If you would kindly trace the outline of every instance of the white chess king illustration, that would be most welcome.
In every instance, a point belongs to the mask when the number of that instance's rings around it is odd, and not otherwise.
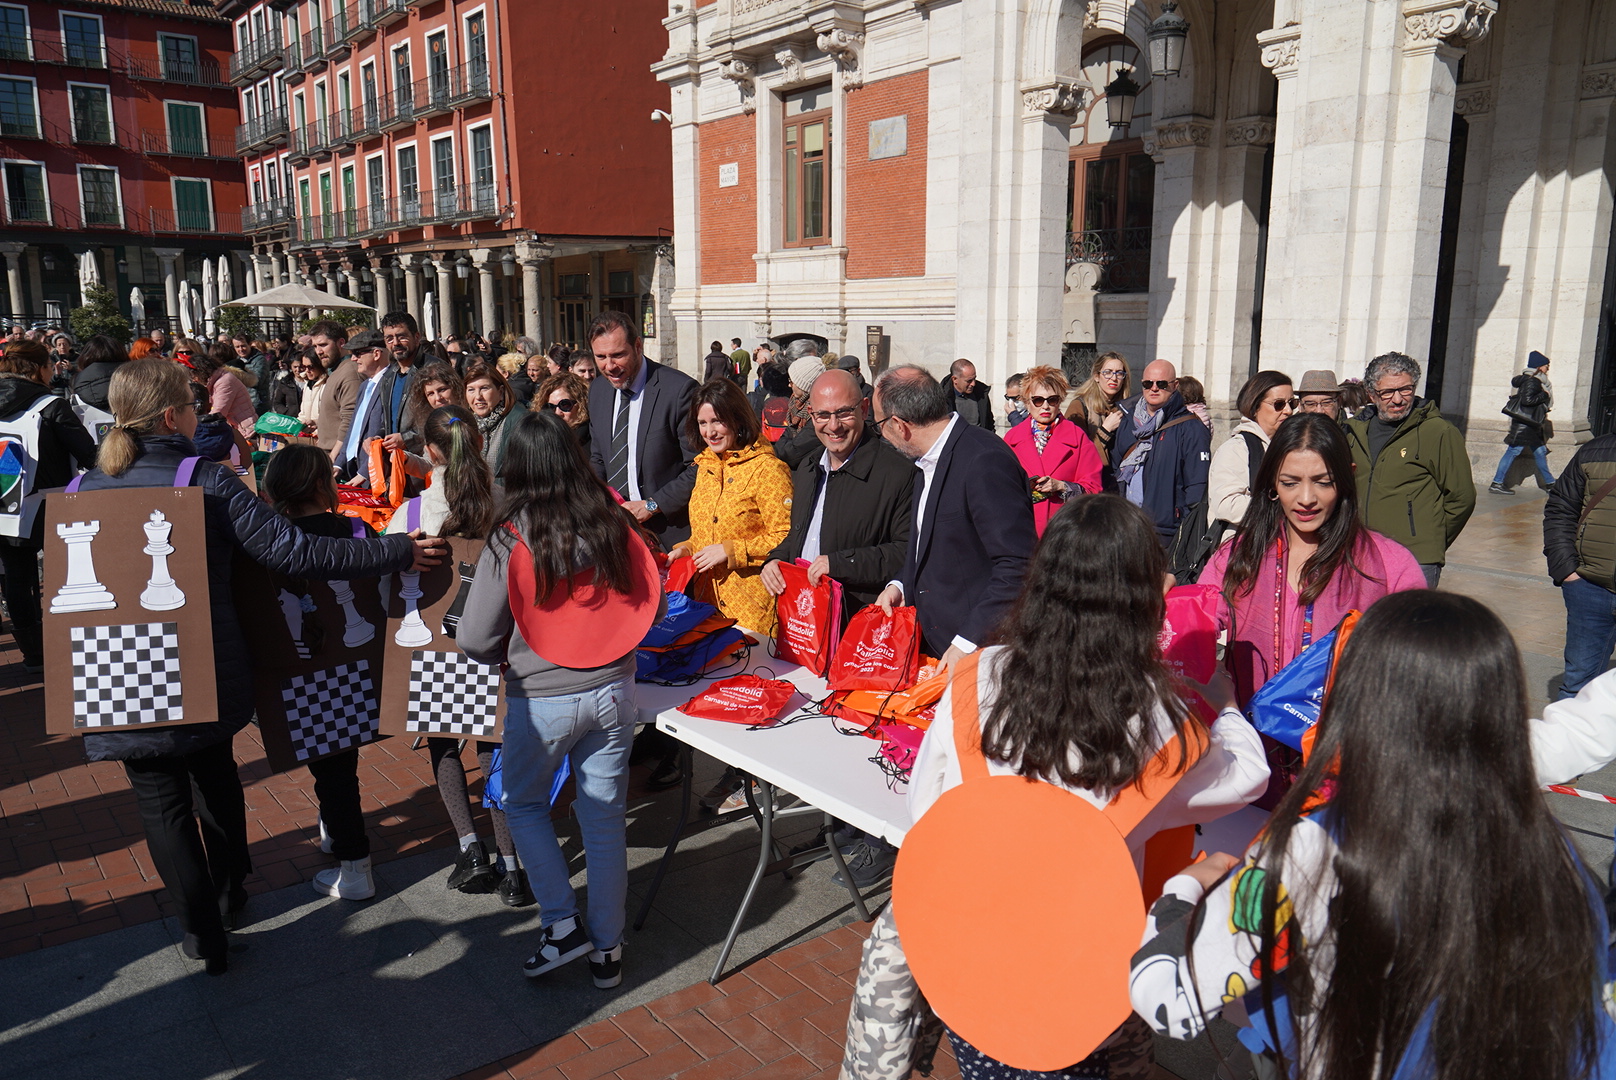
[[[354,592],[348,581],[334,580],[328,583],[335,598],[344,611],[345,620],[343,640],[345,647],[355,648],[373,640],[376,628],[359,614],[354,603]]]
[[[99,519],[87,522],[63,523],[56,525],[56,531],[67,547],[67,569],[65,582],[52,599],[50,609],[52,613],[74,612],[112,609],[117,607],[116,598],[97,579],[91,546],[101,527]]]
[[[148,522],[143,525],[148,541],[142,551],[152,559],[152,571],[145,590],[140,595],[141,606],[151,611],[164,611],[176,609],[185,605],[185,596],[168,571],[168,558],[175,550],[169,542],[173,526],[161,511],[154,510]]]
[[[395,636],[395,643],[402,647],[415,648],[430,644],[434,636],[418,612],[417,603],[423,594],[419,586],[419,572],[400,572],[400,594],[404,604],[404,614]]]

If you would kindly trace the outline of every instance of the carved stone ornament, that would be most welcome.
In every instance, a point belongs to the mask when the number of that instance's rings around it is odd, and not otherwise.
[[[1052,83],[1023,87],[1022,91],[1024,116],[1031,117],[1050,115],[1060,115],[1075,116],[1083,103],[1084,91],[1082,87],[1069,82],[1060,81]]]
[[[1584,99],[1600,97],[1616,96],[1616,65],[1601,65],[1583,70],[1580,86],[1580,96]]]
[[[1257,40],[1260,50],[1260,61],[1263,66],[1272,70],[1277,78],[1284,78],[1294,75],[1298,69],[1301,30],[1300,25],[1289,25],[1258,33]]]
[[[722,77],[735,83],[740,91],[743,113],[751,114],[756,112],[755,88],[755,65],[749,60],[739,57],[732,57],[719,63],[719,70]]]
[[[556,245],[552,243],[531,241],[522,241],[515,244],[517,258],[525,265],[540,266],[545,261],[554,257]]]
[[[1458,115],[1469,116],[1490,112],[1494,106],[1495,92],[1491,85],[1481,84],[1477,85],[1461,85],[1456,88],[1454,110]]]
[[[786,42],[776,46],[775,59],[782,69],[785,83],[789,84],[802,81],[803,75],[804,48],[801,44],[794,42]]]
[[[1167,150],[1205,148],[1211,145],[1212,124],[1203,120],[1195,119],[1159,121],[1143,140],[1143,149],[1146,154],[1154,155]]]
[[[1425,47],[1437,42],[1460,48],[1472,45],[1483,38],[1488,32],[1497,9],[1496,0],[1417,0],[1404,4],[1405,49]]]
[[[818,48],[835,59],[842,76],[841,81],[843,88],[855,88],[862,85],[863,79],[861,64],[861,55],[865,37],[864,32],[838,28],[819,33],[816,42]]]
[[[1265,117],[1248,117],[1226,122],[1225,129],[1225,145],[1230,147],[1249,146],[1265,146],[1274,143],[1275,127],[1273,118]]]

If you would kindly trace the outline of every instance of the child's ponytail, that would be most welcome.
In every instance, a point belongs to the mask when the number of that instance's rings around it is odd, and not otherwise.
[[[435,447],[444,464],[443,480],[449,514],[440,530],[443,535],[479,539],[485,539],[493,527],[495,514],[492,473],[482,454],[482,438],[474,414],[460,405],[446,405],[431,411],[423,427],[423,437],[428,446]]]

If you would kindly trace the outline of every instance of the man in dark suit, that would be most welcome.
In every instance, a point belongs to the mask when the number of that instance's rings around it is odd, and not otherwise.
[[[696,479],[695,451],[682,437],[696,388],[694,379],[643,356],[641,337],[632,319],[620,312],[606,311],[592,321],[587,338],[601,377],[592,382],[589,395],[591,465],[626,500],[625,507],[669,548],[691,535],[686,509]]]
[[[357,404],[349,432],[349,445],[353,445],[353,432],[358,429],[360,449],[370,437],[382,437],[384,449],[420,450],[418,442],[414,445],[402,433],[405,407],[411,382],[421,353],[422,339],[415,319],[405,311],[385,313],[381,320],[381,341],[385,356],[392,361],[386,365],[367,401]],[[354,462],[354,475],[362,481],[368,479],[369,456],[360,452]]]
[[[827,575],[842,585],[845,616],[873,602],[884,586],[900,572],[907,552],[912,516],[912,489],[920,472],[881,438],[868,422],[868,406],[857,378],[847,370],[829,370],[814,382],[809,399],[810,423],[824,451],[803,461],[793,472],[792,528],[784,541],[770,553],[760,575],[769,593],[779,596],[785,585],[779,563],[807,559],[809,582],[815,586]]]
[[[368,456],[365,452],[366,439],[384,437],[386,415],[381,406],[380,386],[389,363],[382,335],[372,330],[364,330],[347,343],[352,355],[344,363],[352,368],[357,381],[357,390],[349,422],[342,427],[340,440],[331,452],[340,476],[359,478],[368,474]]]
[[[921,367],[904,365],[887,370],[877,382],[874,397],[876,426],[897,451],[916,461],[922,477],[914,487],[911,537],[904,568],[876,599],[885,611],[906,602],[916,606],[926,652],[949,665],[986,642],[1019,594],[1028,561],[1037,542],[1028,480],[1011,450],[989,431],[970,425],[952,411],[948,391]]]

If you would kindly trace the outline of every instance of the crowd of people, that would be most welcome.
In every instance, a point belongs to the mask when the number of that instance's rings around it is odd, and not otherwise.
[[[665,605],[657,557],[692,559],[691,594],[758,635],[773,634],[786,564],[841,584],[844,610],[914,608],[923,651],[956,676],[915,758],[908,799],[917,823],[975,775],[1020,775],[1105,809],[1181,747],[1156,808],[1123,831],[1136,858],[1153,835],[1257,803],[1273,813],[1249,852],[1211,856],[1170,878],[1155,905],[1128,986],[1136,1013],[1090,1057],[1050,1076],[1138,1076],[1151,1031],[1194,1038],[1217,1012],[1251,1017],[1254,1050],[1275,1076],[1593,1076],[1606,1044],[1603,894],[1548,815],[1537,789],[1616,758],[1616,688],[1600,677],[1616,638],[1616,435],[1586,443],[1554,482],[1544,519],[1548,568],[1569,609],[1565,699],[1530,721],[1520,658],[1506,627],[1480,603],[1431,591],[1477,500],[1463,434],[1418,392],[1420,364],[1395,351],[1370,359],[1360,383],[1324,370],[1256,372],[1235,396],[1240,419],[1216,448],[1204,387],[1159,358],[1134,371],[1119,353],[1102,354],[1075,388],[1063,369],[1042,365],[1007,379],[1002,405],[965,358],[941,378],[907,363],[866,377],[858,357],[825,355],[815,339],[711,346],[700,381],[646,356],[635,321],[612,311],[595,318],[582,349],[526,342],[498,357],[481,338],[426,343],[409,314],[392,312],[374,330],[318,321],[301,341],[67,340],[69,378],[56,345],[13,334],[0,361],[0,422],[39,415],[37,488],[167,486],[193,454],[207,506],[209,575],[221,584],[236,553],[303,579],[364,577],[436,565],[450,536],[487,541],[457,632],[468,657],[504,669],[503,797],[488,841],[476,831],[459,743],[432,737],[426,747],[459,847],[447,886],[541,909],[541,937],[523,972],[536,978],[585,956],[597,987],[622,982],[628,769],[645,760],[653,789],[683,780],[677,749],[651,731],[635,738],[634,646]],[[251,719],[252,664],[227,587],[211,595],[220,716],[214,724],[86,735],[90,759],[124,762],[160,875],[179,909],[188,952],[215,974],[227,970],[226,931],[246,903],[246,815],[231,740]],[[1365,612],[1342,651],[1309,757],[1260,738],[1242,712],[1262,687],[1352,611]],[[354,749],[312,765],[323,845],[338,864],[315,877],[317,892],[353,901],[375,894]],[[1202,686],[1176,679],[1161,656],[1167,590],[1195,578],[1219,599],[1221,673]],[[373,442],[401,456],[416,504],[377,537],[337,515],[337,481],[367,481]],[[38,523],[1,543],[7,608],[26,664],[41,665]],[[1494,490],[1527,448],[1546,481],[1547,360],[1535,354],[1512,384],[1512,426]],[[589,880],[587,907],[575,897],[550,818],[551,784],[570,764]],[[257,497],[227,467],[271,412],[313,439],[272,455]],[[857,888],[891,875],[899,853],[881,839],[843,828],[832,837]],[[958,1061],[973,1079],[1026,1075],[949,1029]],[[711,811],[742,804],[746,777],[730,771],[700,802]],[[904,921],[887,911],[871,945],[901,956]],[[474,748],[486,777],[495,743]],[[958,949],[994,947],[962,933]]]

